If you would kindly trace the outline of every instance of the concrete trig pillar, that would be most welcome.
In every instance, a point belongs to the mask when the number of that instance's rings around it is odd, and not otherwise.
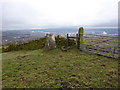
[[[55,36],[52,34],[46,34],[46,39],[45,48],[49,50],[57,48],[56,47]]]

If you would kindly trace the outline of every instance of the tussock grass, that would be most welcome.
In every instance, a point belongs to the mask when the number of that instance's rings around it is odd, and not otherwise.
[[[77,50],[78,49],[72,49],[68,52],[64,52],[59,49],[49,50],[51,51],[46,51],[43,49],[39,49],[37,50],[25,51],[25,50],[6,52],[2,54],[3,58],[3,72],[2,74],[3,88],[117,88],[118,86],[118,60],[101,56],[97,56],[97,55]]]

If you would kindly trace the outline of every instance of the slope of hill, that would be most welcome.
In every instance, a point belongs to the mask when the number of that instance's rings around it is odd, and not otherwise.
[[[56,49],[48,51],[46,51],[43,49],[40,49],[36,50],[26,51],[22,50],[16,51],[6,52],[2,54],[3,59],[2,60],[3,64],[2,66],[3,70],[2,77],[3,88],[52,88],[50,87],[59,88],[89,88],[87,87],[96,88],[117,88],[118,86],[118,60],[101,56],[97,56],[97,55],[86,52],[81,51],[74,49],[72,49],[68,52],[61,51],[60,49]]]

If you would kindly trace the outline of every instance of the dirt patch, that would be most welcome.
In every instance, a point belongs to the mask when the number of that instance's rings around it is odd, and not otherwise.
[[[26,55],[22,56],[17,56],[18,61],[19,60],[29,57],[31,55]]]

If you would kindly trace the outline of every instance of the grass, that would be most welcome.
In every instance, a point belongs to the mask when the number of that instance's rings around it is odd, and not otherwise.
[[[35,39],[28,42],[15,44],[16,43],[9,43],[5,45],[1,46],[0,51],[2,50],[2,52],[18,51],[21,50],[29,50],[27,51],[31,50],[35,50],[44,48],[45,44],[45,37],[40,38],[36,39]],[[62,37],[59,35],[55,37],[56,40],[56,44],[57,48],[60,48],[64,46],[66,48],[67,43],[67,39],[63,37]],[[68,40],[70,41],[69,44],[70,46],[74,47],[76,42],[73,40]]]
[[[2,80],[3,88],[117,88],[118,86],[118,60],[101,56],[100,56],[86,52],[75,50],[77,49],[72,49],[68,52],[61,51],[60,49],[56,49],[48,51],[46,51],[43,49],[37,49],[39,50],[23,51],[16,51],[6,52],[2,54],[3,59],[2,60],[3,64],[2,65],[3,70],[2,73]]]
[[[44,47],[45,41],[45,37],[41,38],[35,39],[25,43],[21,43],[17,44],[13,43],[8,43],[8,44],[3,46],[2,48],[2,52],[8,52],[13,51],[26,50],[36,50]]]
[[[2,89],[2,54],[0,52],[0,89]]]

